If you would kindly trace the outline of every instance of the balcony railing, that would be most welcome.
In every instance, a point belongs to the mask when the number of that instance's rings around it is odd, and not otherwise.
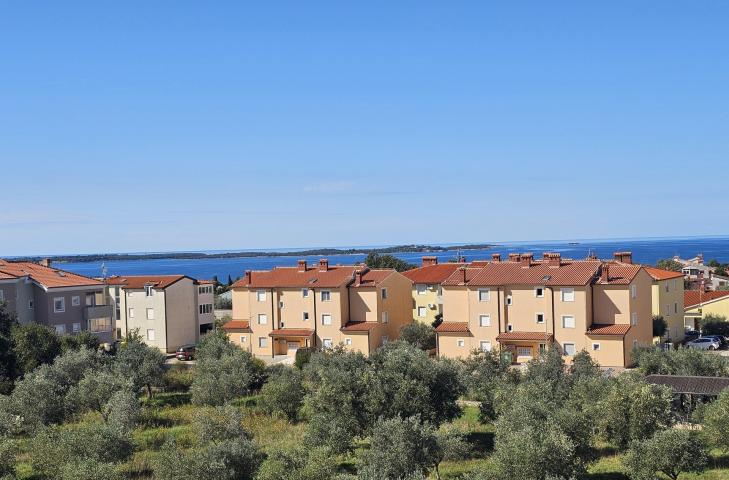
[[[84,308],[84,319],[86,320],[102,318],[113,318],[112,305],[99,305],[97,306],[88,306]]]

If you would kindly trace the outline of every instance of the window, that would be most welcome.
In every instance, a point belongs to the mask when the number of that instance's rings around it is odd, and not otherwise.
[[[268,338],[266,337],[259,337],[258,342],[260,348],[264,348],[267,347],[268,342]]]
[[[148,296],[148,297],[153,295],[153,285],[145,285],[145,295]]]
[[[92,332],[112,332],[112,325],[111,318],[97,318],[95,319],[89,319],[89,330]]]
[[[345,339],[345,345],[350,346],[352,345],[352,339],[348,337],[346,338]]]
[[[59,325],[55,325],[55,328],[56,334],[61,335],[65,334],[66,332],[66,328],[65,324],[57,324]]]
[[[669,292],[669,282],[666,282],[665,285],[665,292]]]
[[[240,343],[246,343],[247,341],[247,337],[245,335],[241,335],[240,338]]]
[[[265,302],[266,300],[266,291],[264,290],[257,290],[256,295],[257,301],[260,302]]]
[[[546,352],[546,344],[544,343],[540,343],[539,346],[539,353],[542,354]]]
[[[61,297],[57,297],[55,298],[54,299],[54,313],[61,313],[65,312],[65,298]]]
[[[479,325],[482,327],[487,327],[491,326],[490,315],[480,315],[479,318]]]
[[[29,300],[28,304],[28,308],[29,310],[33,310],[34,308],[34,302],[33,300]]]
[[[534,289],[535,295],[535,297],[540,298],[544,297],[544,287],[537,287]]]
[[[329,314],[322,314],[321,319],[321,324],[324,325],[332,325],[332,316]]]
[[[561,298],[563,302],[573,302],[574,300],[574,288],[562,288],[561,291]]]
[[[676,280],[675,278],[672,282],[672,287],[675,291],[676,287]]]
[[[135,313],[134,308],[129,308],[129,318],[133,318],[135,317]]]
[[[418,295],[425,295],[427,292],[427,286],[424,284],[416,284],[416,291]]]
[[[676,301],[674,304],[674,313],[677,314],[678,312],[678,305]]]
[[[632,312],[634,313],[631,313],[631,324],[634,326],[638,324],[638,315],[636,312]]]
[[[263,325],[267,324],[267,314],[258,314],[258,323],[259,325]]]
[[[490,352],[492,348],[491,342],[489,341],[481,341],[480,344],[480,350],[483,352]]]
[[[507,330],[508,332],[512,332],[513,330],[513,326],[512,324],[508,324],[507,326]]]
[[[507,306],[511,306],[513,304],[513,300],[512,295],[507,295],[506,298],[506,304]]]
[[[146,311],[146,316],[147,320],[154,320],[155,317],[154,310],[153,308],[147,308]]]
[[[303,312],[302,315],[302,320],[304,321],[308,321],[309,319],[309,313],[307,312]]]
[[[388,297],[387,298],[388,291],[387,293],[387,288],[381,288],[381,298],[383,299],[387,299]]]
[[[147,340],[150,341],[155,341],[156,337],[156,333],[154,329],[147,329]]]
[[[564,354],[568,356],[571,356],[575,354],[575,344],[573,343],[565,343],[563,344],[564,350]]]
[[[463,339],[457,339],[457,343],[456,341],[458,347],[464,347],[465,345],[465,340]]]
[[[303,289],[302,290],[302,296],[303,298],[307,298],[309,295],[309,289],[305,288]]]
[[[562,327],[565,328],[575,328],[575,317],[571,315],[563,315],[562,318]]]
[[[536,313],[535,316],[536,323],[541,324],[543,324],[545,320],[544,317],[544,313]]]
[[[666,316],[670,316],[671,312],[670,304],[666,304]]]
[[[205,286],[200,286],[198,290],[200,295],[208,294],[212,294],[213,292],[213,288],[211,285],[207,285]]]
[[[383,311],[385,312],[382,312],[382,323],[385,324],[389,323],[389,315],[387,311]]]
[[[479,302],[488,302],[490,299],[490,290],[488,289],[479,289],[478,292],[478,296]]]
[[[592,350],[595,351],[599,351],[600,349],[600,343],[593,343],[592,346]]]
[[[417,308],[418,316],[418,317],[422,318],[426,317],[427,313],[426,307],[423,307],[421,306]]]
[[[322,341],[323,348],[331,348],[332,346],[332,339],[327,338],[323,338]]]
[[[633,298],[637,298],[637,285],[631,285],[631,297]]]
[[[633,346],[634,350],[638,345],[638,341],[637,340],[633,340]]]
[[[79,323],[73,323],[72,326],[72,331],[75,335],[75,333],[79,333],[81,330],[81,324]]]
[[[213,309],[213,305],[211,304],[202,304],[200,305],[199,306],[199,313],[202,315],[208,314],[212,313]]]
[[[331,292],[329,291],[321,291],[321,301],[330,301],[331,299]]]
[[[72,306],[80,306],[80,296],[72,296]]]
[[[85,301],[86,306],[95,306],[96,303],[95,294],[91,293],[87,293],[89,294],[86,294]]]
[[[381,338],[382,344],[383,345],[387,344],[389,341],[389,336],[385,335],[384,334]]]
[[[531,357],[532,355],[532,347],[528,347],[518,346],[517,349],[517,356],[522,356]]]

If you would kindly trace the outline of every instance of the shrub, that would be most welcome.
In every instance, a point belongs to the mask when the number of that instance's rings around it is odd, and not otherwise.
[[[250,394],[253,389],[260,384],[263,377],[264,367],[251,354],[237,348],[231,353],[225,353],[220,358],[198,357],[198,362],[194,372],[191,390],[193,403],[199,405],[220,405],[239,397]]]
[[[435,330],[429,325],[417,322],[413,322],[405,325],[400,330],[400,334],[399,339],[423,350],[430,350],[436,348],[436,341]]]
[[[94,460],[86,459],[79,459],[66,464],[60,470],[59,480],[124,480],[125,476],[120,471],[119,466],[111,463],[105,463]]]
[[[148,394],[148,398],[152,398],[152,387],[162,385],[165,372],[165,357],[158,349],[146,345],[136,331],[130,334],[122,345],[116,356],[115,362],[116,372],[125,378],[129,378],[132,382],[135,391],[138,391],[145,386]]]
[[[716,401],[706,406],[703,415],[703,431],[709,443],[714,447],[725,451],[729,450],[729,435],[726,434],[729,429],[729,390],[724,390]]]
[[[684,348],[663,351],[655,347],[641,347],[634,350],[634,358],[641,373],[645,375],[654,374],[700,376],[729,376],[729,365],[725,357],[694,349]]]
[[[297,349],[295,356],[295,361],[294,366],[301,369],[310,361],[312,353],[313,353],[313,349],[309,347],[304,347],[306,348],[301,348]]]
[[[570,379],[572,383],[585,379],[599,377],[601,374],[599,364],[595,362],[587,351],[582,350],[574,356],[572,364],[569,369],[571,377]]]
[[[729,336],[729,323],[726,317],[718,315],[708,314],[701,319],[701,330],[704,335],[716,335]]]
[[[140,408],[139,401],[136,394],[130,390],[126,389],[115,392],[104,406],[102,412],[104,420],[107,424],[124,431],[132,431],[139,419],[140,413]]]
[[[666,322],[662,316],[654,316],[652,319],[652,332],[654,337],[663,337],[666,332],[668,327]]]
[[[707,467],[707,447],[703,440],[695,432],[688,430],[671,429],[658,432],[650,439],[640,442],[633,443],[628,453],[623,460],[631,478],[635,480],[652,480],[656,478],[656,473],[661,472],[673,480],[677,479],[682,472],[701,472]]]
[[[10,478],[14,478],[15,472],[15,466],[16,456],[18,449],[15,442],[1,435],[0,436],[0,479]]]
[[[263,463],[257,475],[256,480],[327,480],[335,478],[337,466],[335,458],[324,448],[312,448],[302,447],[292,450],[274,450]]]
[[[299,369],[284,368],[286,369],[270,378],[268,382],[263,387],[261,391],[259,403],[263,410],[270,414],[281,414],[290,421],[296,421],[299,416],[299,412],[303,403],[304,391],[302,380],[303,375]]]
[[[21,374],[26,374],[44,364],[50,364],[61,352],[61,347],[59,337],[52,328],[35,323],[31,323],[23,325],[15,325],[11,331],[11,337],[15,359]]]
[[[193,382],[193,369],[185,367],[172,367],[164,373],[163,380],[163,387],[166,392],[188,392]]]
[[[133,386],[131,381],[114,372],[112,372],[107,369],[91,369],[86,371],[84,377],[79,381],[77,385],[71,387],[67,395],[66,402],[68,410],[80,412],[86,410],[101,412],[111,397],[117,392],[124,390],[132,390]]]

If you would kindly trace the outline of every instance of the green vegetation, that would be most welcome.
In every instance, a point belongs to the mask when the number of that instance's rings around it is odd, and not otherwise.
[[[665,270],[677,272],[681,272],[683,268],[683,265],[675,260],[671,259],[662,259],[657,261],[656,266],[657,268]]]
[[[720,315],[710,314],[706,314],[701,321],[701,326],[702,332],[706,335],[716,335],[729,336],[729,323],[726,317]]]
[[[429,325],[417,322],[413,322],[405,325],[401,328],[399,338],[401,341],[409,343],[423,350],[430,350],[436,348],[436,338],[434,329]]]
[[[380,269],[394,269],[399,272],[410,270],[417,267],[417,266],[404,261],[390,254],[373,253],[369,253],[365,259],[365,264],[371,268]]]

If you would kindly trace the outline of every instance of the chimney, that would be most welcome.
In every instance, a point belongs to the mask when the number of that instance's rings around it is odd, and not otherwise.
[[[501,262],[501,255],[498,253],[494,253],[490,256],[492,257],[492,262],[498,263]]]
[[[546,262],[548,266],[553,267],[557,267],[561,266],[561,254],[559,253],[543,253],[543,258]]]
[[[422,266],[424,267],[428,266],[437,265],[438,261],[437,257],[433,256],[423,256],[422,259]]]
[[[50,258],[45,258],[38,261],[39,266],[40,265],[46,267],[50,267],[52,263]]]
[[[464,284],[468,283],[467,282],[467,274],[466,270],[467,270],[465,266],[464,267],[460,267],[461,272],[462,270],[463,277],[462,279]]]
[[[609,282],[609,264],[605,263],[602,265],[601,272],[601,281],[606,283]]]
[[[458,260],[458,263],[466,263],[466,257],[464,256],[459,256],[457,260]]]
[[[523,267],[527,267],[531,266],[533,258],[533,254],[529,253],[525,253],[520,255],[520,262]]]
[[[355,272],[355,286],[359,286],[362,284],[363,270],[357,269]]]
[[[509,261],[514,262],[518,262],[520,259],[520,255],[517,253],[509,253],[508,256]]]
[[[329,267],[329,264],[328,259],[325,259],[323,258],[319,260],[319,271],[322,272],[328,271]]]
[[[245,274],[245,284],[250,285],[252,282],[252,271],[250,270],[246,270],[244,276]]]
[[[301,272],[306,272],[307,270],[307,262],[305,259],[302,259],[298,260],[298,271]]]
[[[626,251],[622,251],[624,252],[615,252],[614,255],[614,259],[619,262],[627,264],[632,264],[632,252]]]

